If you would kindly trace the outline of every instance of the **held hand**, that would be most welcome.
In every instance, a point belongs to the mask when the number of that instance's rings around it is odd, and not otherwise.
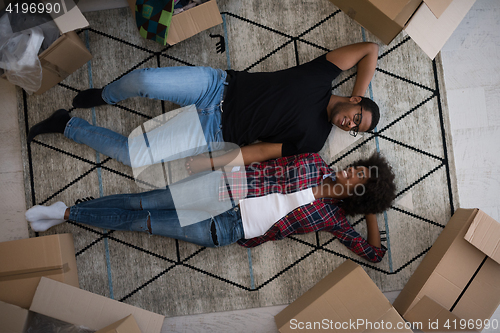
[[[211,169],[211,163],[210,158],[207,157],[202,154],[196,156],[188,157],[185,163],[186,170],[187,170],[190,175]]]

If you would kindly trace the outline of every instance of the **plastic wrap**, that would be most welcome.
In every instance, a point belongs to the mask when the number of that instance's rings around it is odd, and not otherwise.
[[[12,83],[21,87],[29,93],[35,92],[40,88],[42,79],[42,68],[38,58],[38,54],[44,38],[42,28],[36,27],[18,32],[14,33],[7,14],[0,17],[0,68],[4,69],[8,80]]]
[[[25,333],[89,333],[93,333],[96,331],[80,327],[46,316],[37,313],[33,313],[28,324],[28,327]]]

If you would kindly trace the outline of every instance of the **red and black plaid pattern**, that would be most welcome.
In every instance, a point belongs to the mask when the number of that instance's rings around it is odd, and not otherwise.
[[[324,175],[333,173],[333,171],[318,154],[309,153],[292,156],[279,158],[261,163],[254,163],[246,167],[244,172],[239,171],[226,173],[222,179],[219,188],[219,200],[223,201],[232,199],[236,202],[241,199],[262,196],[274,193],[280,193],[285,194],[292,193],[318,185],[322,180]]]
[[[353,252],[370,261],[375,262],[381,261],[386,252],[386,248],[378,248],[371,245],[352,227],[346,218],[343,210],[338,207],[338,200],[329,198],[322,198],[311,203],[297,208],[276,222],[264,235],[250,239],[243,239],[237,242],[242,246],[252,248],[268,241],[279,240],[294,234],[302,234],[319,231],[328,231]],[[244,173],[240,172],[229,173],[226,177],[227,181],[231,186],[231,193],[234,200],[246,197],[256,197],[274,193],[291,193],[319,185],[323,179],[323,176],[333,172],[318,154],[302,154],[297,156],[285,157],[263,163],[254,163],[246,168],[246,178]],[[220,200],[228,200],[229,196],[225,182],[220,187]]]

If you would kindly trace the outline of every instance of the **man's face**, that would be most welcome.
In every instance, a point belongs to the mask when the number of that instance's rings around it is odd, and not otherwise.
[[[340,103],[334,107],[332,111],[332,115],[330,120],[332,124],[345,131],[348,131],[357,126],[354,120],[357,114],[362,114],[362,117],[358,132],[366,132],[370,127],[372,120],[372,116],[371,112],[365,110],[361,110],[361,106],[353,102],[346,102],[344,103]]]

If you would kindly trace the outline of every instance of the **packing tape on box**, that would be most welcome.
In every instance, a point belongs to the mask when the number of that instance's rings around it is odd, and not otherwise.
[[[65,273],[69,271],[69,266],[66,262],[66,264],[49,267],[46,267],[42,269],[22,270],[12,271],[0,273],[0,281],[6,281],[38,277],[56,274],[60,274]]]
[[[67,72],[62,69],[56,65],[51,63],[48,61],[44,59],[40,59],[41,64],[43,68],[50,71],[54,73],[61,78],[64,79],[70,75],[71,74]]]

